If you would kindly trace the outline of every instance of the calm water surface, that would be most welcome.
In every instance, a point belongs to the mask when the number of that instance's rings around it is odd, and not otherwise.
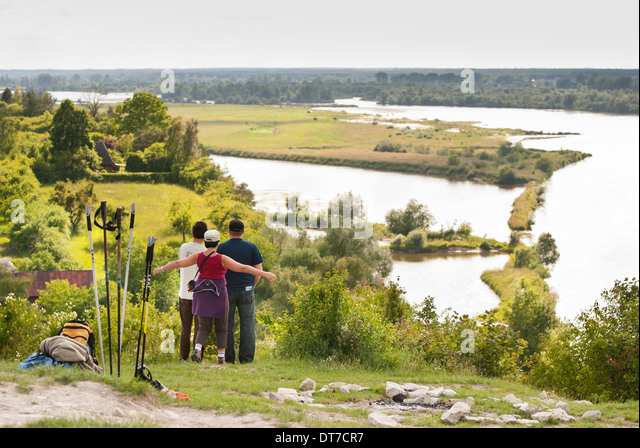
[[[359,106],[343,108],[346,112],[375,114],[387,118],[434,119],[477,122],[479,126],[516,128],[547,132],[574,132],[579,134],[559,138],[523,140],[525,146],[546,150],[571,149],[591,153],[593,157],[556,172],[548,183],[545,205],[537,210],[531,239],[544,232],[550,232],[556,240],[561,256],[548,282],[558,296],[557,315],[571,320],[582,310],[590,307],[604,289],[610,288],[615,280],[639,275],[639,224],[638,117],[556,111],[509,109],[401,106],[380,106],[373,103],[351,99],[340,102]],[[328,167],[287,162],[243,159],[215,156],[214,160],[227,168],[230,174],[255,192],[258,207],[274,211],[283,205],[289,192],[294,192],[313,207],[322,208],[338,194],[350,191],[362,197],[367,205],[367,216],[375,222],[384,222],[384,216],[390,209],[403,208],[412,197],[426,204],[437,221],[436,228],[454,226],[469,221],[475,234],[507,241],[509,234],[507,223],[512,203],[523,188],[508,189],[468,182],[455,182],[422,176],[371,171],[344,167]],[[500,268],[507,260],[506,256],[410,257],[395,255],[392,279],[398,278],[412,303],[419,303],[427,295],[434,297],[439,310],[450,308],[460,313],[475,314],[497,305],[498,299],[479,278],[483,270]]]

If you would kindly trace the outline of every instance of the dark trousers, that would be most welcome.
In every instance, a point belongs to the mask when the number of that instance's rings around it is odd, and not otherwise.
[[[195,343],[202,344],[203,350],[215,324],[216,340],[218,349],[226,349],[227,341],[227,318],[214,318],[202,316],[196,316],[199,325],[199,329],[196,335]]]
[[[199,328],[198,318],[194,319],[192,312],[192,300],[179,298],[179,307],[181,323],[180,342],[180,360],[188,360],[190,356],[193,346],[191,342],[191,329],[194,324],[194,339],[193,343],[195,344],[195,335],[197,335]]]
[[[237,356],[240,363],[249,363],[253,362],[255,353],[255,297],[253,289],[249,291],[229,292],[228,296],[229,304],[228,325],[229,327],[227,341],[226,362],[235,364],[236,356],[234,334],[236,311],[237,310],[240,323],[239,346]]]

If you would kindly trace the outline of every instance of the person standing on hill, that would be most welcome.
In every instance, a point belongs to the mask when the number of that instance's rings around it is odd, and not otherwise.
[[[199,328],[198,320],[193,318],[192,307],[193,293],[188,290],[188,282],[194,278],[197,270],[197,266],[188,266],[180,269],[179,309],[181,322],[180,345],[180,360],[188,360],[191,352],[191,333],[192,325],[194,325],[194,342]],[[192,228],[193,241],[182,244],[177,255],[179,259],[184,259],[196,253],[204,252],[206,249],[204,245],[204,235],[208,228],[206,223],[199,221],[194,224]]]
[[[225,274],[228,270],[266,278],[270,282],[276,280],[276,275],[251,266],[239,263],[227,256],[217,252],[220,237],[218,230],[208,230],[204,235],[205,251],[194,254],[184,259],[179,259],[168,263],[153,270],[153,276],[169,270],[197,265],[199,270],[194,285],[191,289],[194,293],[192,307],[193,316],[197,316],[199,327],[195,340],[195,346],[191,356],[192,361],[202,362],[205,345],[214,326],[216,334],[216,343],[218,347],[218,364],[224,364],[227,341],[228,296],[226,286]]]
[[[239,363],[252,363],[255,353],[255,299],[254,288],[262,276],[236,272],[228,270],[226,276],[229,305],[226,361],[233,364],[236,359],[234,335],[234,329],[236,310],[238,310],[240,328],[238,357]],[[229,224],[228,232],[230,239],[219,245],[218,252],[228,256],[239,263],[252,266],[258,270],[262,270],[262,256],[257,246],[253,243],[243,239],[244,231],[244,223],[238,219],[234,219]]]

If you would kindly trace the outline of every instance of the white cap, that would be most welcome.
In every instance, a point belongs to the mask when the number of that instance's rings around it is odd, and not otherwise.
[[[220,236],[218,231],[216,230],[209,230],[205,232],[204,237],[204,241],[207,242],[216,242],[220,241]]]

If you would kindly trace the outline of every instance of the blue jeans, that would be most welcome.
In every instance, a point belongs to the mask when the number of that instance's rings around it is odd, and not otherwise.
[[[236,308],[238,312],[240,327],[238,358],[240,363],[249,363],[253,361],[255,352],[255,298],[253,289],[249,291],[228,292],[229,305],[228,324],[227,345],[225,357],[227,363],[234,363],[236,359],[234,335]]]

